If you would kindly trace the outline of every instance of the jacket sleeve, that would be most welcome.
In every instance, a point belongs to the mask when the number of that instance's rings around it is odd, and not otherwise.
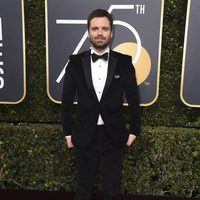
[[[132,64],[131,57],[129,57],[127,64],[126,74],[125,87],[125,94],[129,107],[128,107],[130,118],[130,123],[129,121],[130,127],[130,134],[139,135],[140,133],[141,120],[140,115],[139,95],[139,93],[136,78],[135,70],[133,65]]]
[[[63,86],[62,97],[61,111],[62,117],[62,128],[64,136],[72,135],[71,134],[73,123],[73,112],[74,106],[73,104],[76,92],[76,85],[73,73],[74,73],[73,66],[71,59],[70,60],[66,68],[65,73]]]

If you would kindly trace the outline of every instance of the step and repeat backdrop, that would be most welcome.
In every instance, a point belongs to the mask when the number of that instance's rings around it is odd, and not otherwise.
[[[199,38],[200,34],[200,22],[199,24],[200,16],[200,1],[198,0],[189,0],[188,3],[187,15],[185,33],[184,51],[183,56],[182,72],[181,89],[181,98],[183,102],[184,103],[188,106],[193,107],[200,107],[200,88],[199,90],[200,82],[200,52],[199,54],[200,40]]]
[[[110,47],[114,50],[132,56],[132,62],[136,70],[137,77],[140,95],[140,102],[141,106],[149,106],[156,102],[159,95],[160,70],[160,62],[163,22],[164,0],[137,0],[133,1],[129,0],[111,0],[103,2],[100,0],[83,0],[45,0],[46,28],[46,72],[47,94],[52,101],[59,104],[61,101],[63,78],[68,62],[69,55],[79,53],[90,48],[89,41],[87,37],[87,17],[92,10],[99,8],[105,9],[114,16],[114,39]],[[24,29],[24,4],[23,0],[0,0],[0,103],[5,104],[15,104],[19,103],[24,99],[26,92],[25,42]],[[200,107],[200,91],[198,87],[200,84],[200,67],[199,69],[200,57],[198,51],[200,45],[200,41],[198,37],[200,34],[200,25],[198,22],[200,18],[200,0],[188,0],[183,58],[180,97],[183,103],[191,107]],[[126,99],[124,99],[124,105],[126,105]]]
[[[114,19],[114,39],[112,43],[111,48],[119,52],[131,55],[133,64],[135,66],[140,93],[141,105],[150,105],[154,103],[158,97],[160,62],[161,41],[164,1],[162,0],[153,0],[149,1],[145,0],[135,0],[134,3],[130,0],[123,1],[119,0],[112,0],[106,1],[96,0],[92,1],[88,0],[80,1],[82,0],[46,0],[46,16],[47,60],[47,91],[50,98],[53,102],[60,103],[61,101],[63,78],[68,62],[68,58],[70,54],[76,54],[90,48],[90,45],[87,36],[87,18],[91,11],[98,8],[103,8],[113,15]],[[124,98],[124,104],[126,104],[126,100]]]
[[[24,28],[24,5],[22,0],[0,0],[0,102],[7,104],[16,104],[20,102],[24,99],[26,92],[26,86],[25,75],[26,77],[25,68],[25,51]]]

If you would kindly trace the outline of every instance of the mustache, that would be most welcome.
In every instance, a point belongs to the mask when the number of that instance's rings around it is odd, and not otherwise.
[[[97,37],[94,38],[97,39],[101,39],[105,40],[106,38],[101,36],[97,36]]]

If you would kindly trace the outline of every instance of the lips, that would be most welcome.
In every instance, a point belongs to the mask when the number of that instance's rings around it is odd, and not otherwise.
[[[94,39],[99,40],[105,40],[105,38],[103,37],[97,37]]]

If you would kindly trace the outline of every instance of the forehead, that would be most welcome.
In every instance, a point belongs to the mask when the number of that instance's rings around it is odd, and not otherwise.
[[[94,27],[110,27],[110,23],[107,17],[97,17],[93,18],[90,22],[90,26],[92,27],[96,26]]]

